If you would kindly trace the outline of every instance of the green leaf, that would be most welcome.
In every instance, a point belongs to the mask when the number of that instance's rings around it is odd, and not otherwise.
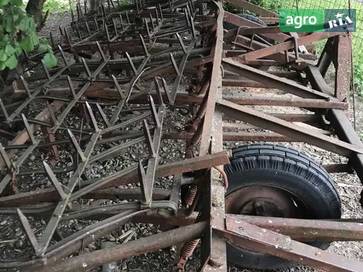
[[[0,0],[0,7],[2,7],[6,5],[11,1],[9,0]]]
[[[5,48],[5,54],[8,56],[12,55],[15,51],[15,49],[9,44],[7,44]]]
[[[45,54],[42,60],[47,67],[50,68],[51,68],[57,65],[57,59],[54,55],[53,53],[49,53]]]
[[[9,69],[13,69],[16,68],[18,62],[17,61],[17,57],[16,59],[15,55],[10,56],[5,63],[5,66],[9,68]]]
[[[25,31],[30,30],[31,28],[31,21],[30,23],[31,19],[29,17],[25,17],[23,18],[22,18],[20,22],[18,27],[19,27],[20,30]]]
[[[6,61],[7,57],[7,54],[5,53],[5,49],[1,49],[3,50],[0,50],[0,62],[2,62]]]
[[[23,40],[20,41],[20,46],[24,51],[29,52],[33,50],[34,49],[34,45],[30,36],[25,37]]]

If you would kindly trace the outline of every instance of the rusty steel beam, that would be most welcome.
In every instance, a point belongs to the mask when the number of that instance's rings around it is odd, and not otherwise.
[[[201,157],[197,157],[167,164],[158,166],[156,170],[156,176],[158,177],[167,176],[206,169],[208,169],[216,165],[229,163],[228,153],[223,151],[215,154],[208,155]],[[45,189],[29,192],[20,193],[8,196],[0,197],[0,207],[9,207],[19,205],[27,205],[42,202],[52,202],[60,199],[55,189],[51,188],[49,189]],[[136,167],[128,171],[121,171],[122,176],[118,173],[111,175],[111,176],[107,183],[96,189],[100,190],[127,184],[134,182],[138,182],[138,175]],[[88,197],[86,193],[84,197]]]
[[[250,61],[266,57],[295,48],[295,40],[290,40],[285,42],[275,45],[243,54],[239,57],[244,61]],[[307,45],[313,44],[315,42],[337,36],[340,33],[334,32],[316,32],[308,35],[297,38],[296,37],[296,41],[298,46]]]
[[[336,50],[337,50],[335,60],[336,58],[335,89],[335,97],[340,101],[346,101],[351,87],[352,69],[352,40],[351,34],[343,34],[337,37],[336,36],[337,41]]]
[[[319,99],[294,98],[276,97],[253,97],[255,96],[248,97],[238,98],[223,96],[224,99],[235,103],[241,105],[267,106],[293,107],[307,108],[316,109],[335,109],[348,110],[348,104],[343,102],[337,101],[326,101]]]
[[[267,85],[268,84],[273,88],[277,88],[289,93],[299,96],[303,98],[317,98],[321,99],[330,100],[334,98],[328,95],[312,89],[297,83],[295,81],[284,78],[279,77],[269,73],[249,66],[244,64],[239,63],[231,59],[226,59],[222,59],[224,64],[229,65],[232,69],[234,68],[241,76]]]
[[[243,106],[240,106],[234,103],[224,100],[220,100],[218,103],[218,108],[223,111],[226,117],[228,116],[237,120],[243,121],[262,128],[287,136],[292,139],[299,141],[303,139],[304,142],[315,145],[335,153],[345,156],[349,156],[355,153],[363,154],[363,148],[360,146],[350,144],[314,131],[306,131],[306,129],[297,125],[280,119]]]
[[[331,272],[358,272],[362,271],[363,263],[355,260],[348,259],[340,255],[328,252],[318,248],[293,240],[288,236],[283,235],[270,230],[253,225],[243,221],[233,221],[229,220],[227,223],[227,230],[221,229],[216,229],[215,231],[226,239],[230,243],[239,248],[261,253],[267,254],[305,265]]]
[[[261,25],[260,24],[247,19],[239,16],[235,14],[225,11],[224,16],[224,21],[232,24],[238,27],[261,27]],[[260,35],[265,38],[271,39],[279,42],[283,42],[292,37],[288,35],[283,33],[264,33]]]
[[[211,152],[218,152],[223,150],[223,143],[222,118],[221,114],[216,111],[216,103],[217,99],[222,97],[222,75],[221,71],[223,48],[223,25],[224,11],[222,1],[214,2],[217,6],[217,16],[215,39],[214,46],[212,50],[213,61],[213,65],[210,77],[210,82],[209,89],[207,93],[206,107],[201,133],[199,151],[201,155],[205,155]],[[227,265],[226,245],[223,239],[212,236],[212,226],[224,227],[224,188],[221,182],[220,174],[216,169],[212,169],[207,175],[206,181],[209,188],[205,192],[207,195],[205,200],[207,204],[204,210],[208,213],[211,219],[209,228],[206,231],[206,238],[202,240],[202,266],[205,271],[226,271]],[[214,216],[219,213],[218,217]],[[218,198],[218,202],[214,201]]]
[[[79,271],[87,267],[91,267],[98,266],[115,261],[118,261],[132,256],[136,256],[172,246],[178,244],[200,237],[207,225],[206,221],[195,224],[156,234],[110,248],[98,250],[80,255],[69,259],[65,262],[61,262],[39,268],[29,269],[27,271],[48,272],[64,272]]]
[[[350,222],[327,220],[296,219],[290,218],[263,217],[255,216],[247,216],[243,215],[227,214],[226,219],[227,231],[230,226],[234,224],[238,226],[238,222],[245,222],[289,236],[294,240],[303,241],[323,241],[327,242],[340,241],[363,241],[363,225],[360,221],[356,223]]]

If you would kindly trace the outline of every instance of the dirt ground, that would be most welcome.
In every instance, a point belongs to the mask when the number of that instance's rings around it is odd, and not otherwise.
[[[136,272],[147,271],[172,271],[176,260],[176,248],[172,248],[154,253],[148,254],[138,257],[133,257],[119,263],[117,271],[132,271]],[[343,218],[363,218],[363,210],[359,203],[359,194],[363,188],[358,178],[353,174],[333,174],[332,176],[335,182],[341,197],[343,209]],[[337,242],[332,244],[328,250],[347,257],[351,259],[355,259],[363,261],[363,242]],[[336,155],[312,146],[300,143],[289,145],[297,149],[303,151],[312,157],[317,161],[323,163],[339,163],[345,160]],[[70,21],[70,17],[69,13],[64,13],[60,14],[51,14],[46,25],[42,30],[41,35],[48,36],[50,31],[54,33],[59,33],[59,27],[67,25]],[[356,107],[357,117],[356,122],[358,131],[363,134],[363,100],[357,97],[356,102]],[[139,224],[136,229],[136,236],[142,236],[157,232],[156,228],[150,225]],[[319,271],[310,268],[302,267],[295,267],[287,269],[279,270],[284,272],[311,271]],[[195,271],[198,264],[197,259],[193,259],[188,262],[186,271],[190,272]],[[234,267],[230,267],[229,272],[252,272],[252,270]],[[175,145],[165,152],[175,155],[175,149],[178,149],[178,145]],[[114,243],[117,240],[114,235],[110,235],[107,240]],[[228,144],[226,148],[237,146],[243,143],[233,143],[232,145]],[[127,232],[131,226],[127,225],[120,232]],[[177,155],[182,157],[184,155],[177,152]],[[2,227],[0,221],[0,228]]]

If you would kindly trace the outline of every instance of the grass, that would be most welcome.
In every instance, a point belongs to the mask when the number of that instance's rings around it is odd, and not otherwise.
[[[69,0],[47,0],[44,5],[44,11],[48,11],[51,13],[56,13],[68,11],[70,10],[70,4]]]

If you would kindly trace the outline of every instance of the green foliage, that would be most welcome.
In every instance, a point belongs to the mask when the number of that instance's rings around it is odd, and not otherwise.
[[[361,62],[359,63],[355,63],[354,68],[354,84],[357,91],[360,96],[363,96],[363,63]]]
[[[51,49],[45,40],[39,40],[36,30],[36,26],[32,18],[27,15],[23,7],[22,0],[0,0],[0,71],[6,69],[14,69],[17,65],[19,56],[24,52],[22,51],[29,53],[37,49],[46,54],[47,58],[43,60],[45,64],[51,67],[56,65],[56,60]],[[53,55],[52,59],[48,54]]]
[[[69,10],[70,9],[70,5],[68,0],[47,0],[44,5],[44,11],[48,11],[52,13],[53,12],[64,12]]]

